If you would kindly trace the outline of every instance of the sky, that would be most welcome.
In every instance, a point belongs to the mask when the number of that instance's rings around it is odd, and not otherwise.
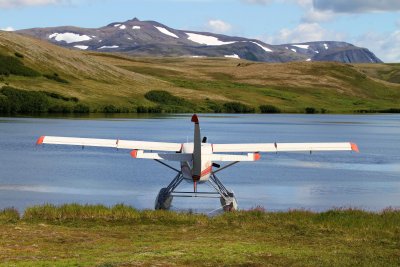
[[[172,28],[184,30],[204,31],[258,39],[270,44],[295,43],[311,41],[344,41],[369,49],[385,62],[400,62],[400,0],[213,0],[91,0],[0,0],[0,30],[15,30],[38,27],[64,26],[69,25],[90,28],[95,28],[107,25],[113,22],[122,22],[136,17],[141,20],[151,20],[159,22]]]

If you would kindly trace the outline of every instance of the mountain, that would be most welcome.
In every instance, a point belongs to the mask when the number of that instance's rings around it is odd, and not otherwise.
[[[141,21],[136,18],[124,22],[112,23],[104,27],[93,29],[68,26],[45,28],[36,28],[17,31],[61,46],[81,50],[88,50],[102,52],[116,52],[139,56],[201,57],[222,57],[242,59],[263,62],[322,61],[333,61],[345,63],[381,63],[382,61],[366,48],[361,48],[345,42],[323,41],[291,44],[273,45],[267,44],[259,40],[204,32],[177,30],[154,21]]]

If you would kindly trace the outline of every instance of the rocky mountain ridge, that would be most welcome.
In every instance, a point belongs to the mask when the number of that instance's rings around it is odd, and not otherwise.
[[[259,40],[240,37],[236,37],[206,32],[199,32],[187,30],[178,30],[154,21],[141,21],[135,18],[124,22],[118,22],[96,29],[83,28],[68,26],[45,28],[35,28],[17,31],[20,33],[32,36],[67,48],[101,52],[116,52],[139,56],[163,56],[186,57],[222,57],[242,59],[263,62],[321,61],[333,61],[347,63],[381,63],[382,61],[366,48],[361,48],[345,42],[324,41],[276,45],[267,44]]]

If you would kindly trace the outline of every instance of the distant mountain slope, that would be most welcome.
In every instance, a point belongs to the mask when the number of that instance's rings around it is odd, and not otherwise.
[[[135,18],[124,22],[113,23],[97,29],[91,29],[68,26],[48,28],[37,28],[22,30],[17,32],[29,35],[69,48],[102,52],[120,52],[132,55],[151,56],[174,56],[197,57],[220,57],[237,58],[263,62],[321,61],[333,61],[347,63],[381,63],[382,61],[366,48],[360,48],[348,43],[327,41],[277,45],[270,45],[258,40],[203,32],[177,30],[154,21],[141,21]]]

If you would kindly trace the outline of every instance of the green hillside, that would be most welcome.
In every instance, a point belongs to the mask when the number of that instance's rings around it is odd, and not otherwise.
[[[7,32],[0,32],[0,89],[0,113],[29,113],[25,108],[19,108],[32,98],[19,90],[38,92],[34,99],[41,98],[45,103],[41,109],[33,109],[31,113],[46,112],[128,112],[279,112],[313,113],[317,112],[340,113],[395,111],[400,111],[400,64],[363,64],[355,65],[326,62],[300,62],[280,64],[258,63],[241,60],[219,58],[134,58],[123,55],[77,51],[63,48],[29,37]],[[12,94],[15,98],[9,98],[10,90],[16,90]],[[16,100],[18,105],[11,106]],[[154,93],[160,95],[154,98]]]

